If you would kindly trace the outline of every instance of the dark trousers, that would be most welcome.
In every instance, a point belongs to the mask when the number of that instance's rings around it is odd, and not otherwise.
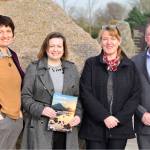
[[[106,141],[98,141],[86,140],[86,149],[116,149],[120,150],[123,149],[121,150],[125,149],[126,143],[127,143],[127,139],[109,139]]]
[[[137,138],[138,148],[141,150],[150,149],[150,135],[141,135],[137,134]]]
[[[64,132],[59,132],[55,131],[54,133],[53,131],[53,148],[51,149],[66,149],[66,133]]]

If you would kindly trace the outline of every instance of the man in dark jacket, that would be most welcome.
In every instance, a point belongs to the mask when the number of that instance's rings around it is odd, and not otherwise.
[[[137,55],[138,56],[133,57],[133,61],[134,61],[140,75],[141,82],[142,86],[142,91],[141,96],[140,103],[137,109],[135,116],[135,128],[137,135],[137,140],[139,149],[150,149],[150,23],[148,23],[146,29],[145,36],[145,40],[147,44],[147,46],[146,50]]]
[[[21,87],[22,79],[24,74],[21,68],[19,63],[18,58],[15,52],[11,50],[8,46],[13,43],[14,37],[14,31],[15,27],[13,22],[10,17],[0,15],[0,149],[14,149],[16,144],[17,139],[22,129],[23,123],[23,121],[20,108],[21,106]]]

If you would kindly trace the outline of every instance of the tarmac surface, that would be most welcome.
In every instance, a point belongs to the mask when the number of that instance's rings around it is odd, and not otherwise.
[[[136,138],[132,139],[129,139],[127,143],[127,145],[125,149],[126,150],[138,150],[138,148]]]

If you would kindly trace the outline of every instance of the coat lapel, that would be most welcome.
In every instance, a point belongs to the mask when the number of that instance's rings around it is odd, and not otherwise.
[[[24,73],[19,63],[18,56],[17,55],[13,50],[9,49],[12,55],[12,58],[19,72],[22,79],[22,81],[24,77]]]
[[[63,89],[62,93],[65,94],[69,94],[68,92],[68,88],[69,90],[71,85],[72,87],[72,71],[70,71],[68,63],[66,61],[62,60],[62,67],[64,74],[63,88]]]
[[[52,96],[54,92],[54,88],[52,80],[49,74],[49,71],[47,65],[47,58],[43,58],[39,63],[38,75],[40,79],[43,84],[44,87]],[[62,67],[64,75],[63,88],[63,94],[68,94],[68,90],[70,87],[71,85],[72,87],[72,73],[69,69],[69,66],[67,62],[62,60]]]
[[[66,94],[67,88],[69,86],[67,86],[69,82],[69,76],[68,67],[65,61],[62,61],[62,67],[64,75],[63,88],[63,93]]]
[[[52,96],[54,92],[54,88],[52,80],[49,74],[49,71],[47,65],[47,59],[45,58],[43,59],[39,62],[39,66],[38,75],[41,81],[42,82],[45,89],[46,90],[47,90]]]
[[[143,68],[143,72],[145,76],[149,83],[150,83],[150,79],[147,69],[146,65],[147,55],[147,49],[144,54],[142,59],[141,59],[143,67],[141,68]]]
[[[39,75],[40,78],[43,84],[45,89],[52,95],[53,95],[54,89],[53,83],[51,78],[49,74],[49,71],[47,70],[46,69],[45,73]]]

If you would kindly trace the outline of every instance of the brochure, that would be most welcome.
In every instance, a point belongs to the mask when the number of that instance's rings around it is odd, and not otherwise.
[[[69,122],[73,119],[75,113],[77,102],[78,97],[74,96],[66,95],[59,93],[54,93],[52,103],[52,107],[57,113],[57,114],[56,118],[52,119],[49,119],[48,126],[48,130],[50,130],[64,132],[72,131],[72,129],[70,125],[69,126]]]

